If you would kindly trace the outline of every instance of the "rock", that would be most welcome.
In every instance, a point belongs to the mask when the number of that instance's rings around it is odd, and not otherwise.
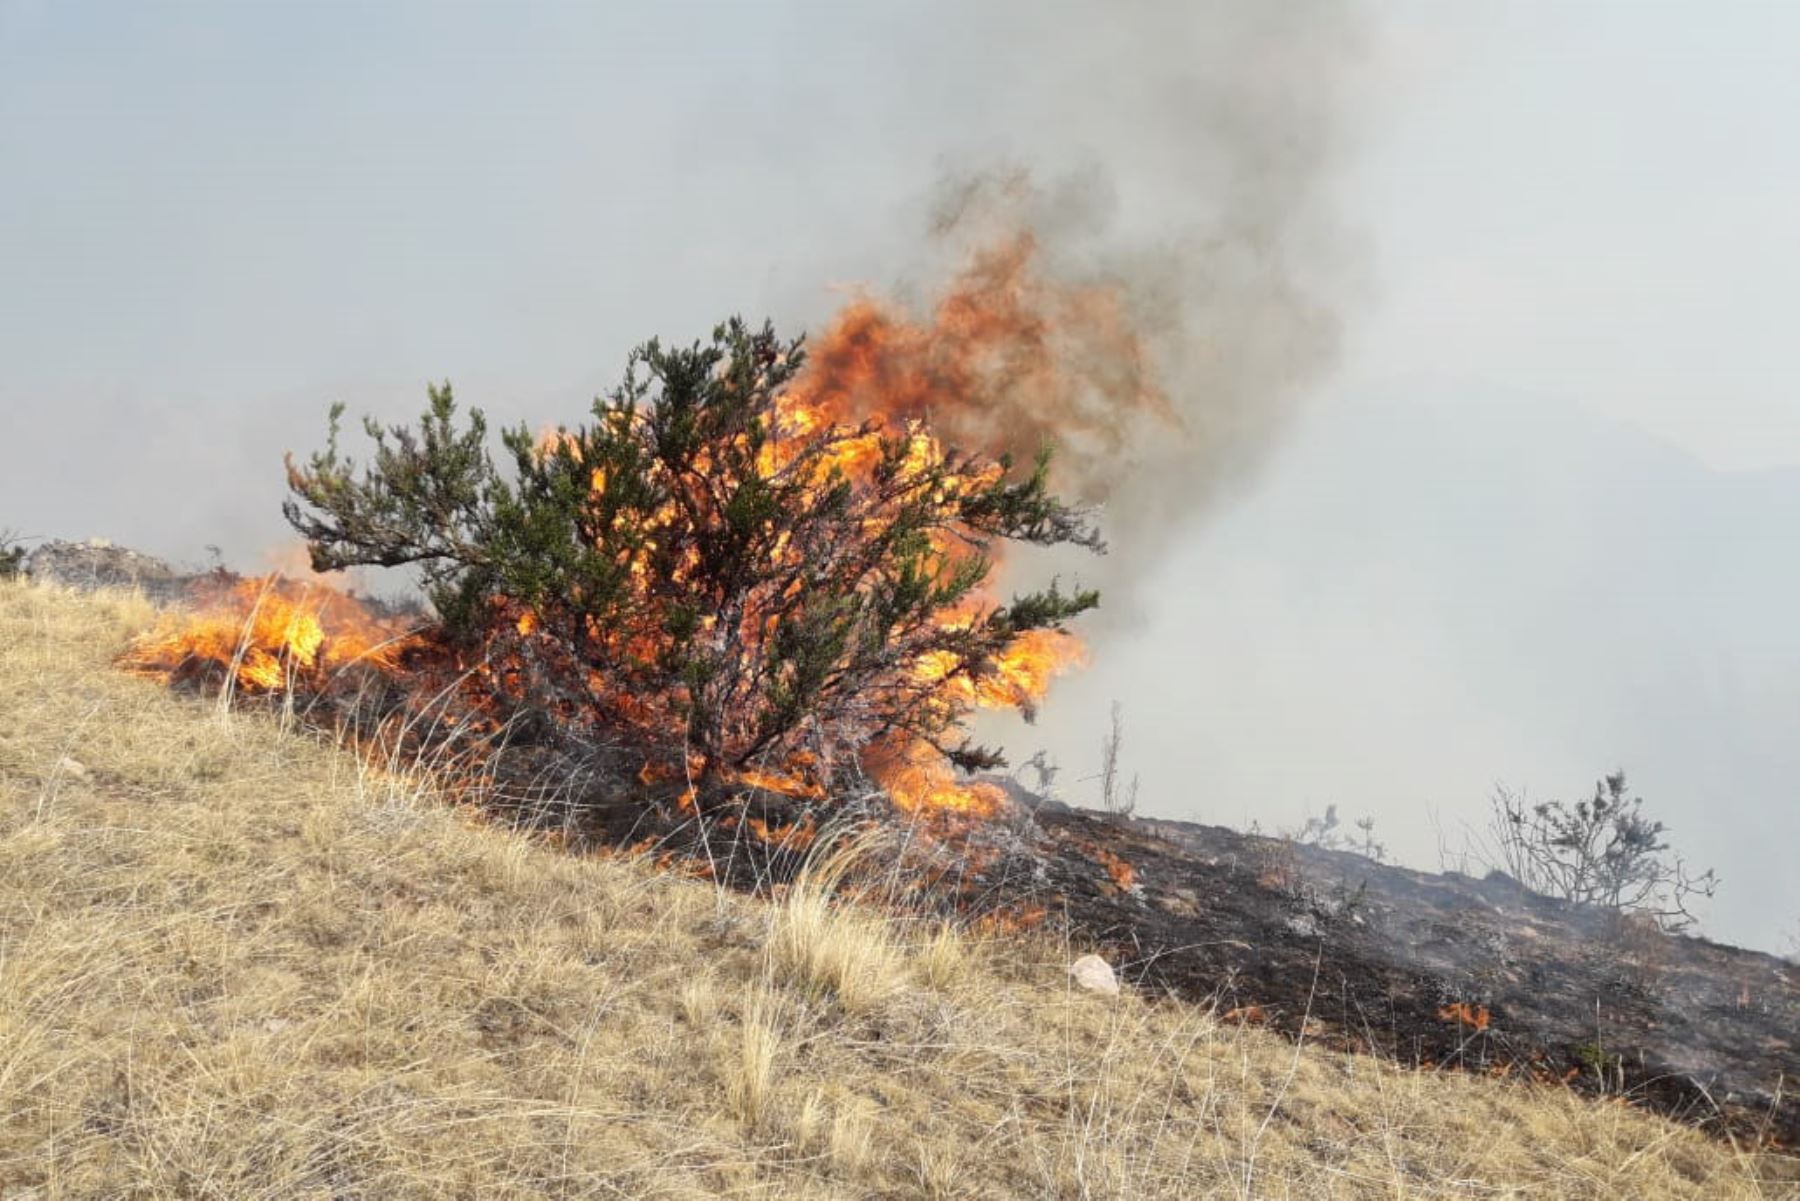
[[[1097,955],[1089,954],[1077,959],[1070,965],[1069,972],[1078,986],[1089,991],[1110,995],[1119,995],[1120,986],[1115,972],[1111,965]]]
[[[84,779],[88,774],[88,770],[80,761],[68,756],[63,756],[56,762],[55,771],[60,775],[74,779]]]
[[[139,586],[151,590],[179,579],[178,574],[167,562],[124,547],[115,546],[102,538],[84,542],[49,541],[39,546],[26,557],[25,572],[32,577],[83,589]]]

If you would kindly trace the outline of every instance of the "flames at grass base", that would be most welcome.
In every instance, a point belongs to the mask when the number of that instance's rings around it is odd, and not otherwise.
[[[378,613],[362,600],[326,585],[289,580],[278,574],[244,579],[221,573],[199,579],[190,588],[192,607],[167,613],[155,628],[137,640],[125,655],[125,665],[143,673],[172,678],[212,676],[236,690],[251,694],[315,688],[332,675],[357,665],[381,671],[396,671],[405,652],[421,644],[417,621]]]
[[[170,682],[221,687],[239,698],[320,700],[335,693],[365,692],[372,678],[414,699],[400,711],[401,725],[485,736],[497,748],[508,740],[497,696],[516,683],[517,664],[490,659],[466,665],[433,623],[417,613],[399,613],[321,582],[288,579],[278,574],[242,578],[219,572],[191,583],[188,605],[172,610],[128,648],[121,663],[131,671]],[[886,739],[868,744],[859,757],[861,770],[902,814],[943,822],[993,818],[1007,805],[1004,790],[994,783],[963,778],[936,749],[921,741]],[[768,844],[800,850],[811,844],[833,799],[811,755],[800,751],[781,764],[725,773],[724,786],[782,797],[801,804],[801,815],[786,821],[743,815],[723,819]],[[976,704],[1011,705],[1040,697],[1060,664],[1075,661],[1079,647],[1070,636],[1047,631],[1023,641],[1012,664],[1002,665]],[[645,746],[635,780],[651,796],[669,793],[677,810],[692,813],[696,809],[695,765]],[[493,643],[501,651],[540,636],[528,613],[497,615],[508,636]],[[425,706],[456,709],[455,719],[419,720]],[[966,680],[951,679],[944,686],[968,688]]]

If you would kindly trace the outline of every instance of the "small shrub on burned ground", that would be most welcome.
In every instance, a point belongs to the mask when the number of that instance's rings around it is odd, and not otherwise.
[[[1653,919],[1663,930],[1683,931],[1695,921],[1690,905],[1715,893],[1719,879],[1711,869],[1695,875],[1664,838],[1667,826],[1644,815],[1642,798],[1629,795],[1623,771],[1609,774],[1596,783],[1592,797],[1572,804],[1556,801],[1532,804],[1503,787],[1493,796],[1487,853],[1497,867],[1531,890],[1620,915],[1636,915]]]

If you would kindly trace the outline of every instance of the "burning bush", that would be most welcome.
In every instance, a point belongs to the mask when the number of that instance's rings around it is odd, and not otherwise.
[[[1049,587],[997,604],[986,591],[1000,543],[1101,545],[1089,514],[1051,494],[1047,446],[1028,469],[942,445],[921,416],[848,422],[805,387],[803,347],[733,320],[687,349],[648,343],[632,354],[620,389],[594,403],[591,422],[534,436],[523,426],[503,432],[511,473],[495,466],[479,409],[460,422],[450,386],[434,387],[418,429],[367,424],[374,460],[362,467],[338,451],[339,408],[333,410],[329,447],[302,467],[289,460],[288,519],[308,540],[315,569],[416,564],[455,644],[482,663],[502,702],[630,734],[697,779],[752,775],[780,791],[816,791],[846,767],[873,771],[901,804],[978,805],[982,797],[946,784],[945,761],[971,771],[1001,764],[999,753],[955,737],[975,706],[1032,708],[1054,667],[1076,651],[1064,624],[1098,604],[1096,592]]]

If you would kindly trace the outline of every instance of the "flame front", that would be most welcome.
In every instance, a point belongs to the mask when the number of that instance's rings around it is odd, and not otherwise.
[[[938,815],[983,818],[996,814],[1005,803],[1005,793],[996,785],[983,781],[964,781],[937,750],[918,740],[878,743],[865,754],[865,765],[873,778],[879,782],[897,807],[906,813],[924,816]]]
[[[1441,1007],[1437,1013],[1440,1020],[1468,1027],[1478,1031],[1486,1031],[1491,1023],[1491,1014],[1487,1006],[1458,1001]]]
[[[416,635],[404,623],[377,617],[357,599],[321,584],[296,584],[276,574],[200,586],[194,610],[167,615],[156,628],[135,642],[124,657],[127,667],[152,674],[172,677],[207,668],[228,674],[236,688],[252,693],[273,692],[359,662],[384,672],[396,668],[403,650],[416,643]]]

